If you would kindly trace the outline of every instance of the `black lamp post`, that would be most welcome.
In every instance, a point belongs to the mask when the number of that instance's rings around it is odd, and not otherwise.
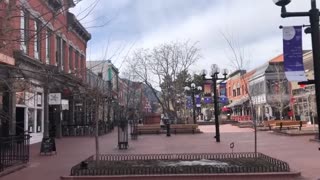
[[[201,91],[202,89],[202,87],[200,86],[196,87],[195,83],[191,83],[191,88],[188,86],[186,86],[184,87],[185,91],[190,91],[190,89],[192,94],[193,110],[193,118],[194,124],[197,124],[196,117],[196,112],[195,114],[196,109],[195,96],[195,94],[196,90]]]
[[[281,10],[281,16],[282,18],[291,17],[295,17],[308,16],[310,20],[311,29],[312,45],[313,53],[314,73],[314,77],[315,91],[317,108],[318,124],[318,140],[320,140],[320,121],[319,117],[320,113],[320,95],[318,94],[320,91],[320,55],[319,48],[320,50],[319,33],[319,15],[320,15],[319,11],[316,6],[316,0],[311,0],[311,9],[307,12],[287,12],[286,9],[286,5],[287,5],[292,1],[290,0],[273,0],[275,4],[282,7]]]
[[[223,78],[219,78],[218,75],[220,72],[220,71],[219,67],[215,64],[214,63],[211,67],[211,78],[208,79],[206,78],[205,77],[207,73],[205,69],[202,72],[203,81],[204,80],[212,80],[213,83],[212,84],[214,101],[214,108],[215,124],[216,134],[215,139],[216,137],[216,142],[220,142],[220,137],[219,120],[218,118],[219,114],[218,110],[217,87],[217,81],[219,80],[223,81],[227,79],[226,77],[228,73],[227,74],[227,69],[223,69],[223,71],[222,73],[224,77]]]

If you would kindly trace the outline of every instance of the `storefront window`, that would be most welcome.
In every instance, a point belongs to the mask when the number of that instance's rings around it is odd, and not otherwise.
[[[41,129],[42,125],[42,110],[38,109],[37,112],[37,132],[41,132],[41,131],[42,127]]]
[[[35,121],[34,111],[36,110],[29,108],[28,111],[28,132],[30,133],[34,133],[35,131],[34,127]]]
[[[41,93],[37,93],[37,106],[40,107],[42,106],[42,94]]]

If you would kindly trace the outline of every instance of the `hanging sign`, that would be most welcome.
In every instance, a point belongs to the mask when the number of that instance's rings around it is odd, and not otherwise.
[[[49,105],[60,105],[61,103],[61,93],[50,93],[49,96]]]
[[[307,79],[305,75],[303,61],[302,40],[302,27],[300,26],[285,26],[287,27],[283,27],[283,50],[284,64],[284,68],[285,74],[288,80],[289,81],[293,82],[306,81]]]

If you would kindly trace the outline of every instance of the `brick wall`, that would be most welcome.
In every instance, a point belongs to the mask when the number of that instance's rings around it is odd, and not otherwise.
[[[72,69],[76,68],[76,65],[79,70],[75,76],[80,78],[85,79],[85,71],[86,65],[85,61],[86,53],[86,41],[71,29],[68,29],[67,24],[67,10],[61,11],[55,15],[53,10],[48,6],[47,1],[39,0],[28,0],[26,5],[22,5],[26,8],[30,15],[28,22],[28,35],[31,37],[28,42],[26,55],[36,60],[42,63],[46,63],[46,33],[47,29],[51,29],[52,33],[50,37],[50,65],[57,65],[56,58],[56,36],[59,36],[66,41],[65,54],[63,58],[64,64],[64,72],[69,73],[69,46],[73,47]],[[12,7],[16,6],[15,8],[9,9],[10,6],[2,1],[0,4],[0,20],[1,24],[0,39],[5,39],[7,41],[1,40],[0,44],[7,44],[7,45],[0,47],[0,53],[13,57],[13,52],[16,50],[20,50],[21,40],[21,33],[20,29],[21,17],[21,12],[16,7],[21,7],[20,1],[12,0],[10,2]],[[35,47],[34,43],[35,27],[35,20],[40,20],[41,24],[46,26],[40,32],[38,37],[41,38],[40,49],[40,55],[38,60],[35,57],[34,49]],[[79,64],[75,64],[74,60],[75,51],[80,52],[78,53],[84,57],[79,58]],[[79,69],[81,66],[83,70]]]

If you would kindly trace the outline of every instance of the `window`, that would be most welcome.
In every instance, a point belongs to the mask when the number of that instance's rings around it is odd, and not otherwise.
[[[51,41],[50,40],[51,34],[51,30],[48,29],[46,32],[46,48],[45,46],[46,50],[46,64],[50,64],[50,57],[51,49],[50,45]]]
[[[233,89],[233,97],[237,96],[236,95],[236,89]]]
[[[34,29],[35,33],[34,38],[34,55],[35,59],[39,59],[40,61],[41,43],[41,32],[40,34],[41,28],[41,24],[39,20],[35,20]]]
[[[37,127],[36,131],[38,132],[42,132],[41,131],[42,127],[41,129],[42,125],[42,110],[41,109],[37,109]]]
[[[34,127],[35,123],[35,110],[31,108],[28,108],[28,132],[30,133],[34,133],[35,131]]]
[[[66,41],[63,40],[62,43],[62,48],[61,53],[62,51],[61,64],[61,70],[63,70],[65,65],[65,60],[66,56],[65,58],[66,54]]]
[[[69,71],[71,72],[72,69],[73,71],[72,67],[72,63],[73,59],[72,60],[73,54],[72,55],[73,51],[73,50],[71,46],[69,46],[69,59],[68,57],[69,61]]]
[[[79,53],[77,50],[75,53],[75,66],[76,74],[80,73],[79,72],[78,70],[79,66]]]
[[[57,36],[56,37],[56,61],[57,65],[61,68],[61,37]]]
[[[29,27],[29,13],[27,11],[23,10],[21,12],[20,26],[21,32],[21,50],[25,53],[27,53],[28,48],[29,34],[28,35]]]
[[[85,68],[83,67],[84,63],[85,59],[84,61],[84,57],[85,56],[81,55],[80,62],[80,72],[82,77],[84,70],[85,72]]]
[[[240,94],[240,88],[238,86],[237,91],[237,96],[241,95]]]

